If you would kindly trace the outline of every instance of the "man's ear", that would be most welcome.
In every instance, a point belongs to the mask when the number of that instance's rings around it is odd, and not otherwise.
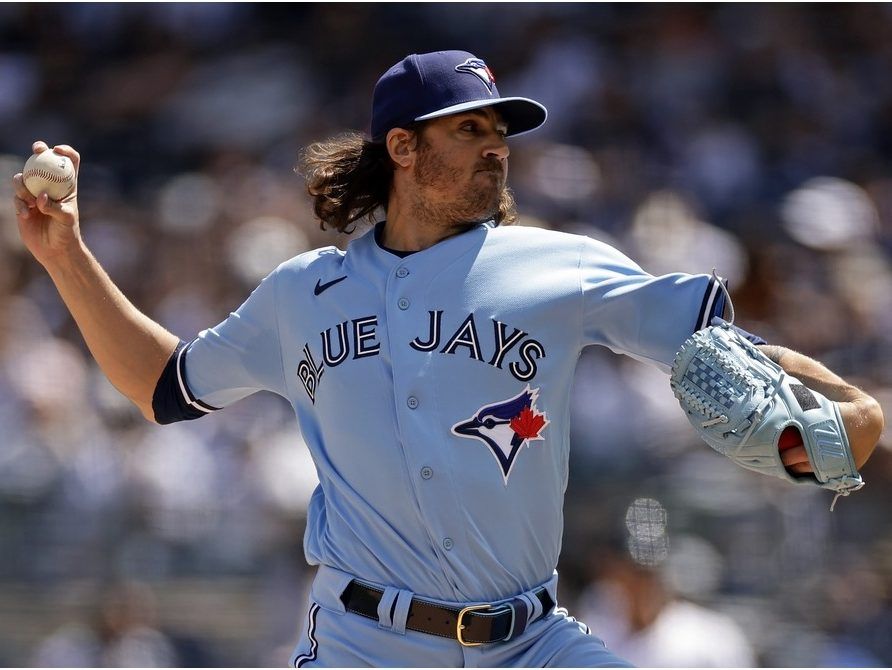
[[[405,168],[409,167],[413,164],[416,142],[416,135],[413,131],[401,128],[393,128],[387,134],[385,141],[389,155],[397,166]]]

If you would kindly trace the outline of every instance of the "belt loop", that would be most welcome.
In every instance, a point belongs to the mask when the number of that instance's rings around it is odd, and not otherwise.
[[[378,623],[378,628],[386,630],[393,630],[393,624],[391,612],[394,607],[395,601],[400,593],[399,589],[392,587],[386,587],[377,607]]]
[[[508,603],[513,613],[511,627],[504,641],[509,641],[523,634],[528,626],[530,608],[526,599],[521,596],[512,600]]]
[[[544,614],[542,604],[539,598],[525,593],[519,597],[523,598],[528,603],[529,609],[529,616],[528,621],[532,621]]]
[[[404,590],[400,590],[397,596],[395,606],[393,610],[393,614],[392,631],[405,636],[407,619],[413,596],[412,592]]]

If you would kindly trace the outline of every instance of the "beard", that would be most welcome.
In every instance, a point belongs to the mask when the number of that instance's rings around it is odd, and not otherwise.
[[[424,139],[420,137],[414,169],[414,176],[419,187],[419,194],[414,204],[417,212],[427,221],[441,221],[457,228],[466,229],[496,217],[506,190],[504,169],[498,158],[482,159],[468,180],[464,170],[448,165],[439,154],[435,153]]]

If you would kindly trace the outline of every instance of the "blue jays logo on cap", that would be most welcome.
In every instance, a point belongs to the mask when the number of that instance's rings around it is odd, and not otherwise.
[[[480,440],[491,450],[499,465],[506,485],[521,448],[533,441],[545,440],[541,433],[550,423],[545,412],[540,412],[536,406],[540,389],[531,389],[528,384],[521,393],[506,400],[486,405],[479,409],[467,419],[459,422],[452,427],[451,432],[457,436]]]
[[[454,68],[458,72],[466,72],[477,76],[487,87],[491,94],[495,83],[495,78],[490,69],[482,59],[476,58],[469,58]]]

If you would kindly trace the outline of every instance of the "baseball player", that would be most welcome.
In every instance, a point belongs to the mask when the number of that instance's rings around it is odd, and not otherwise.
[[[301,636],[290,662],[296,667],[355,666],[627,666],[556,602],[557,566],[562,537],[562,502],[567,479],[570,381],[581,349],[597,344],[667,371],[683,341],[722,313],[724,291],[711,275],[650,275],[616,249],[586,237],[510,225],[516,214],[506,185],[509,137],[532,131],[546,122],[546,108],[531,99],[500,96],[487,63],[465,51],[410,55],[389,69],[375,86],[369,136],[346,135],[308,147],[301,162],[322,225],[344,231],[379,210],[387,216],[345,249],[323,248],[294,257],[271,272],[236,311],[186,344],[131,306],[92,257],[79,236],[76,192],[59,203],[30,196],[15,176],[15,202],[22,239],[50,274],[105,374],[150,420],[160,423],[203,417],[261,389],[276,392],[291,402],[321,480],[310,501],[304,547],[308,562],[318,567]],[[865,462],[883,425],[876,402],[808,358],[777,348],[772,355],[801,379],[841,402],[858,464]],[[804,453],[790,448],[784,462],[797,472],[810,468]],[[69,146],[53,148],[79,164],[79,155]]]

